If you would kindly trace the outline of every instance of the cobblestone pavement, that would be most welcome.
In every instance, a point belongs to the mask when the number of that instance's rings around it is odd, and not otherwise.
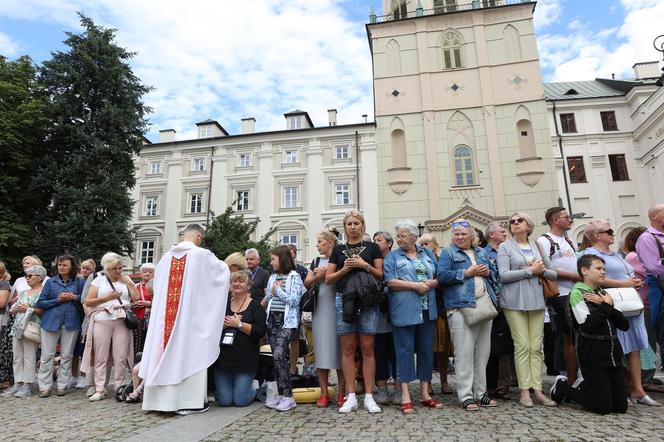
[[[385,407],[383,414],[369,415],[364,409],[349,415],[339,415],[334,407],[319,410],[313,405],[299,405],[294,411],[279,413],[256,405],[254,409],[244,409],[247,415],[228,418],[231,411],[216,409],[202,415],[181,417],[170,414],[141,412],[140,405],[119,404],[112,397],[94,404],[87,401],[81,389],[62,397],[0,398],[0,441],[48,440],[122,440],[139,435],[142,440],[150,440],[144,436],[147,430],[153,429],[161,441],[205,439],[211,441],[358,441],[483,440],[562,440],[643,441],[664,440],[664,407],[630,406],[627,415],[598,416],[568,405],[552,409],[543,407],[528,409],[520,407],[515,400],[501,402],[498,408],[469,412],[462,410],[456,401],[456,397],[435,395],[446,405],[443,410],[430,410],[417,406],[415,415],[403,416],[397,406]],[[657,399],[664,400],[664,395],[651,394]],[[413,401],[417,401],[419,394],[414,390]],[[204,426],[204,432],[192,430]],[[434,389],[438,390],[438,384],[434,381]],[[180,432],[172,431],[177,426]]]

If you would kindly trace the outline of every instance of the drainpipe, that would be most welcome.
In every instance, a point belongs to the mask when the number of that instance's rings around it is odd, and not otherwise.
[[[208,194],[206,220],[205,228],[207,229],[209,227],[210,219],[211,198],[213,169],[214,161],[213,162],[214,154],[214,147],[211,147],[211,153],[210,174],[208,188]]]
[[[357,129],[355,132],[355,150],[356,172],[356,179],[357,183],[356,187],[357,209],[360,212],[360,183],[359,160],[359,135]]]
[[[553,108],[553,117],[556,135],[558,139],[558,145],[560,154],[562,159],[562,163],[563,179],[565,187],[565,192],[567,200],[567,209],[570,216],[574,213],[572,209],[571,202],[569,187],[567,180],[567,174],[566,161],[564,156],[563,149],[562,136],[559,130],[556,113],[556,104],[555,100],[552,100]]]

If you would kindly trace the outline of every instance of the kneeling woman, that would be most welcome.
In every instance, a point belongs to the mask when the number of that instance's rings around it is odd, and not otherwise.
[[[225,316],[219,357],[214,366],[214,371],[217,401],[221,407],[236,406],[241,407],[249,405],[255,397],[255,390],[251,387],[258,368],[260,340],[266,333],[266,315],[259,302],[252,299],[250,294],[251,280],[251,275],[246,269],[231,273],[231,292]]]

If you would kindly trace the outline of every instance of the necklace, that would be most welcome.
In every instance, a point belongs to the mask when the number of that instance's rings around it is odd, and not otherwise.
[[[239,308],[235,310],[233,308],[233,300],[231,300],[231,311],[235,314],[236,314],[244,310],[244,308],[246,301],[251,299],[250,296],[249,296],[245,294],[245,298],[242,301]]]

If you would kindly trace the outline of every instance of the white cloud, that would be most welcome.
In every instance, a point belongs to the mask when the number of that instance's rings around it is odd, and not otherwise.
[[[537,3],[534,14],[534,25],[538,31],[543,29],[559,21],[559,20],[562,15],[562,7],[565,0],[539,0]]]
[[[9,57],[16,55],[18,51],[19,45],[15,42],[7,35],[1,32],[0,33],[0,55],[4,56]]]
[[[149,0],[98,0],[94,2],[81,0],[5,0],[16,6],[8,16],[57,23],[69,29],[76,20],[75,11],[81,10],[100,24],[118,29],[117,40],[123,46],[139,53],[131,63],[135,72],[144,83],[154,86],[155,90],[146,97],[146,104],[154,108],[152,138],[158,129],[175,128],[180,139],[195,134],[194,122],[209,118],[217,119],[231,134],[237,130],[241,118],[252,116],[257,119],[257,131],[285,129],[283,114],[296,108],[308,111],[316,125],[326,125],[328,108],[338,108],[340,124],[359,122],[363,113],[373,113],[371,58],[364,27],[346,18],[344,2],[329,0],[245,0],[240,2],[212,1],[185,2]]]
[[[542,67],[551,74],[545,76],[544,81],[564,81],[591,80],[595,78],[611,78],[611,74],[624,79],[633,78],[632,64],[639,62],[661,60],[661,54],[654,50],[652,41],[661,31],[661,25],[664,21],[664,9],[658,0],[621,0],[621,6],[625,11],[623,23],[619,27],[591,30],[587,24],[577,21],[569,22],[566,34],[543,34],[538,39],[538,45]]]

